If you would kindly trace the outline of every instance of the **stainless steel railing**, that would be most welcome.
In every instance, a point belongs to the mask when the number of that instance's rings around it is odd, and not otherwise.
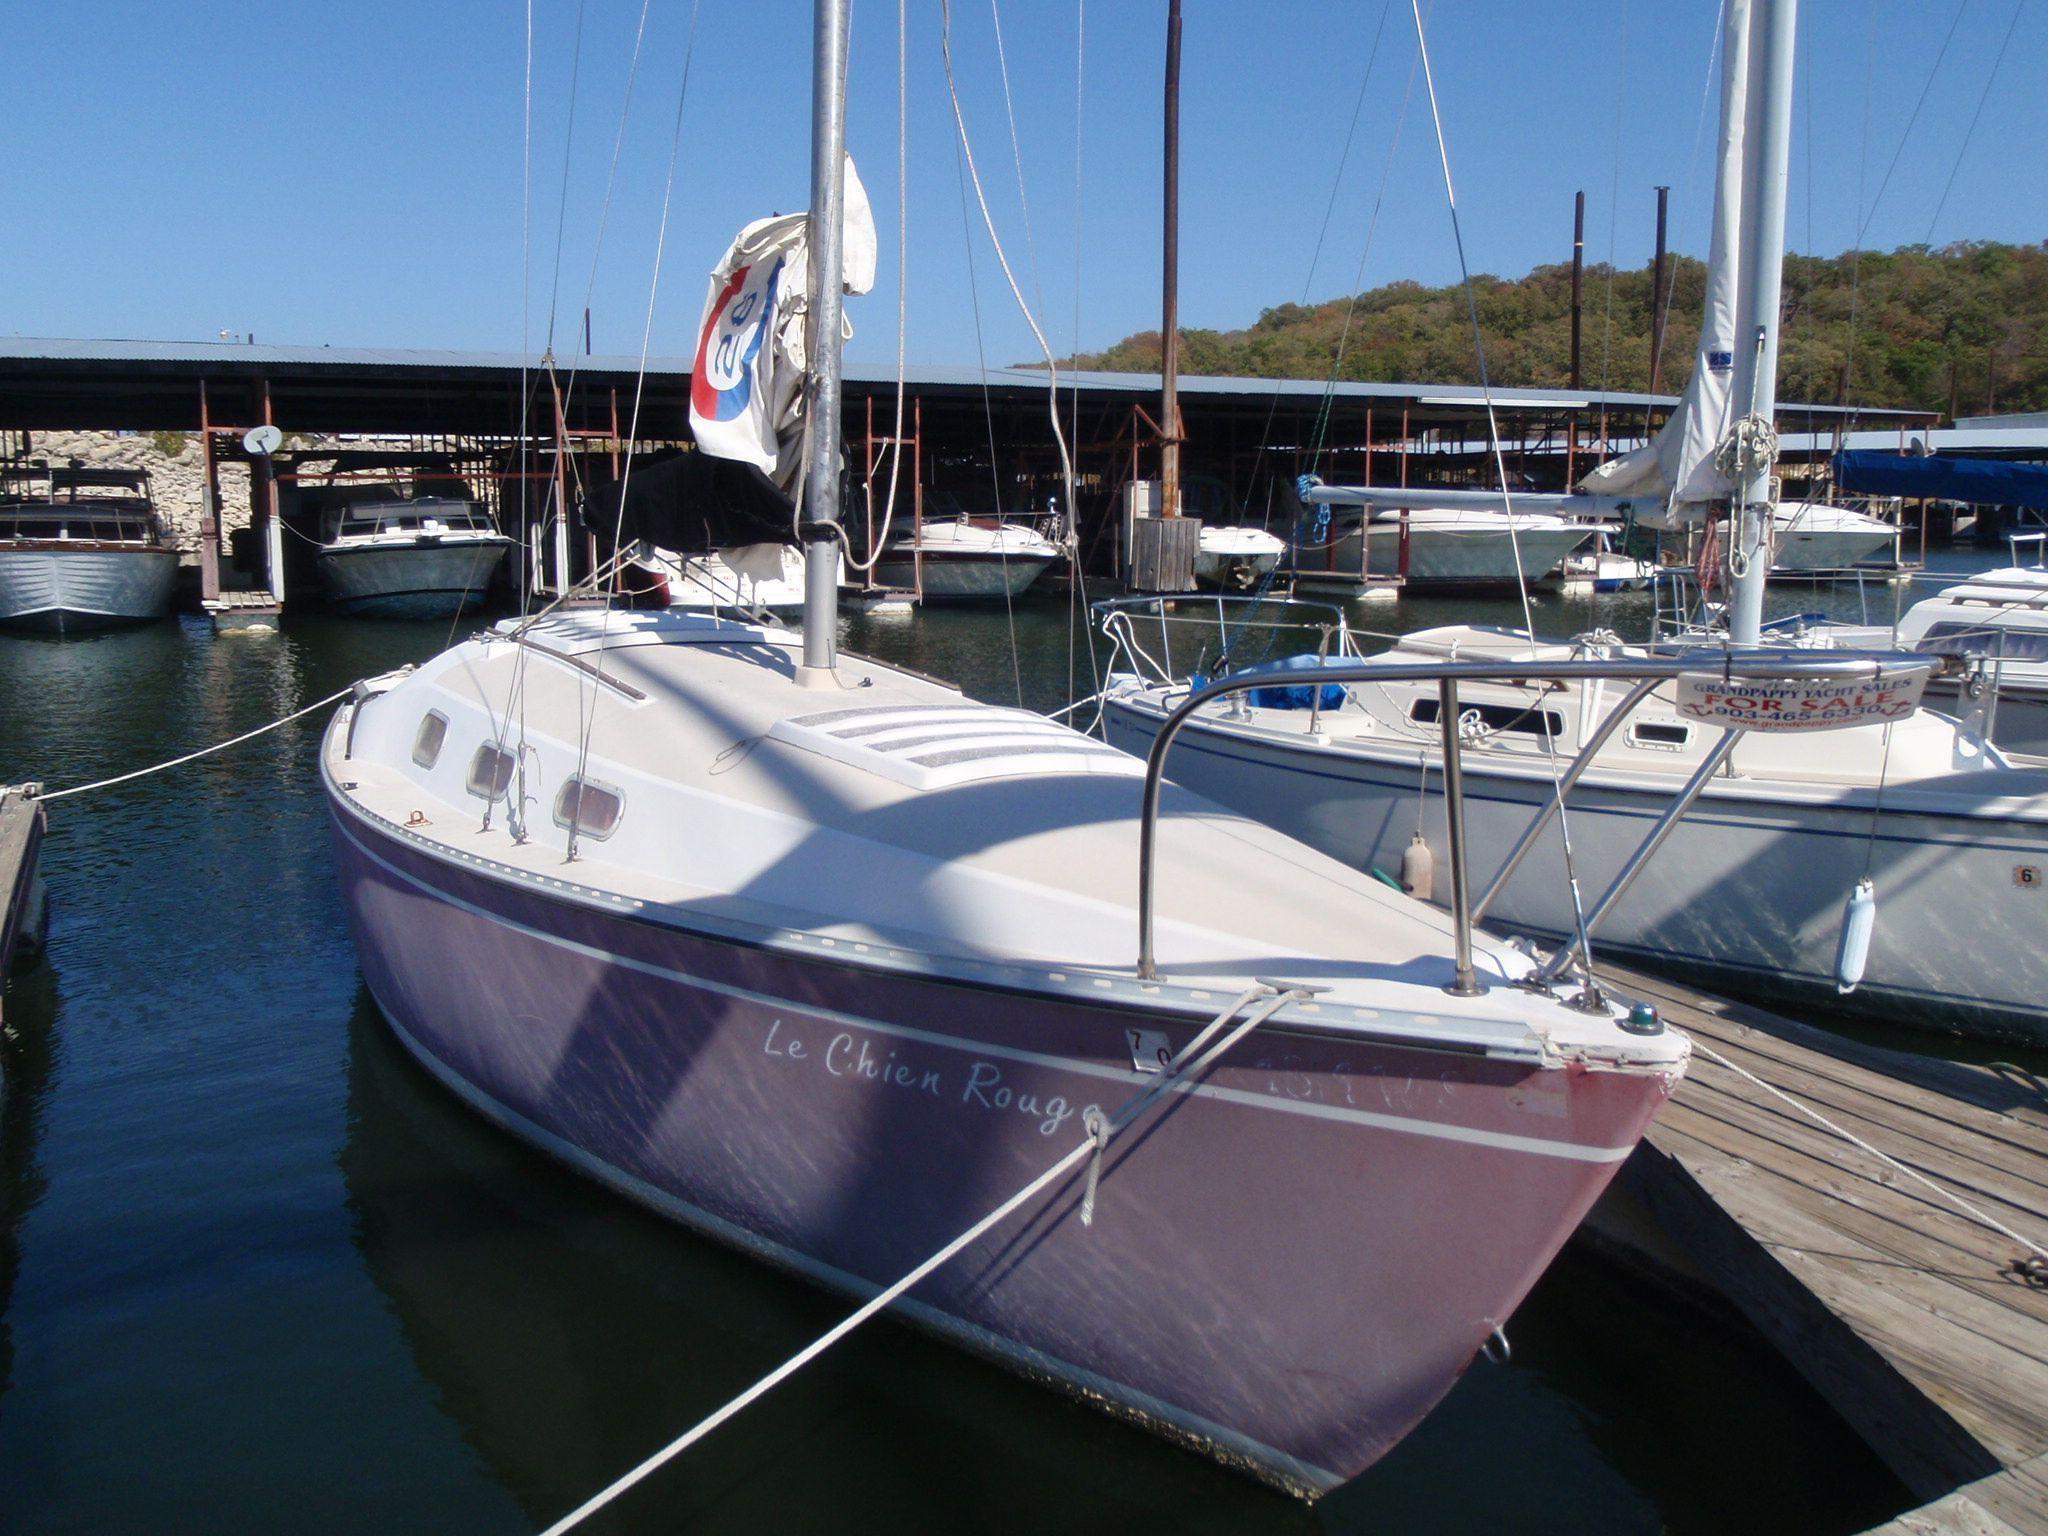
[[[1957,670],[1954,659],[1917,653],[1848,653],[1698,647],[1683,655],[1532,660],[1338,661],[1312,670],[1269,666],[1218,678],[1195,690],[1166,716],[1148,752],[1139,853],[1139,978],[1157,979],[1154,892],[1159,811],[1167,757],[1182,728],[1205,705],[1264,686],[1308,686],[1435,682],[1439,691],[1451,867],[1455,957],[1454,995],[1471,995],[1481,990],[1472,967],[1472,909],[1463,822],[1461,743],[1458,730],[1457,686],[1465,681],[1524,684],[1625,680],[1639,685],[1615,712],[1625,716],[1655,684],[1690,674],[1734,680],[1895,681]],[[1565,793],[1610,733],[1601,730],[1590,739],[1559,783]],[[1601,901],[1603,915],[1653,851],[1655,844],[1641,850]],[[1658,825],[1666,833],[1699,788],[1695,783]],[[1510,856],[1517,863],[1552,814],[1547,810]],[[1482,911],[1510,871],[1505,868],[1481,899]],[[1722,761],[1732,741],[1721,744],[1712,760]]]

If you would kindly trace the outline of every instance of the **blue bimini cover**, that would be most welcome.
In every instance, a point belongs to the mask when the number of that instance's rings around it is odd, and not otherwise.
[[[2011,505],[2048,511],[2048,466],[1956,458],[1942,455],[1916,456],[1881,450],[1859,450],[1837,453],[1832,460],[1835,484],[1842,490],[1889,496],[1941,499],[1988,505]]]
[[[1270,685],[1252,689],[1249,696],[1251,705],[1258,708],[1291,709],[1309,709],[1315,707],[1316,687],[1312,684],[1295,685]],[[1274,665],[1291,670],[1315,670],[1323,663],[1314,653],[1287,657]],[[1345,690],[1341,685],[1330,683],[1321,686],[1321,702],[1324,709],[1338,707],[1344,702]]]

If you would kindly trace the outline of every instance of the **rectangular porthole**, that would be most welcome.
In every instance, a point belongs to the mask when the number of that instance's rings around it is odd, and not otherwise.
[[[1681,749],[1690,740],[1690,727],[1684,723],[1647,720],[1631,723],[1628,733],[1630,745],[1669,750]]]
[[[438,712],[429,710],[422,718],[412,751],[412,759],[416,765],[429,770],[434,767],[444,744],[448,723],[447,718]]]
[[[617,827],[622,811],[622,796],[618,791],[593,781],[573,777],[565,782],[555,801],[554,818],[556,823],[565,828],[573,828],[579,835],[602,839],[608,837]]]
[[[1488,732],[1511,732],[1540,737],[1547,735],[1554,738],[1561,733],[1564,723],[1562,715],[1553,710],[1540,710],[1533,706],[1461,703],[1460,714],[1463,719],[1476,718]],[[1440,699],[1426,697],[1415,700],[1410,706],[1409,719],[1417,724],[1434,725],[1440,721]]]
[[[504,795],[510,783],[514,765],[514,756],[487,742],[480,746],[472,760],[467,777],[467,787],[470,793],[495,801]]]

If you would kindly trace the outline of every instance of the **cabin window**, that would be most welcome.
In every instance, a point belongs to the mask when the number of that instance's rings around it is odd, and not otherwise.
[[[1670,750],[1682,749],[1690,741],[1691,727],[1681,722],[1646,720],[1632,723],[1628,731],[1628,739],[1631,746]]]
[[[412,759],[416,765],[429,769],[434,768],[444,744],[448,723],[447,718],[438,712],[429,710],[422,718],[412,751]]]
[[[514,765],[514,756],[487,742],[479,747],[469,768],[467,786],[470,793],[495,801],[504,795],[511,781]]]
[[[1944,621],[1933,624],[1917,648],[1924,652],[1942,655],[1974,655],[2013,660],[2048,661],[2048,631],[2033,630],[1971,622]]]
[[[617,828],[622,810],[622,797],[618,791],[593,781],[571,777],[564,784],[556,799],[554,813],[556,823],[579,834],[601,839],[609,836]]]
[[[1487,730],[1494,732],[1514,732],[1540,738],[1546,736],[1554,738],[1563,732],[1564,718],[1555,711],[1526,706],[1468,703],[1460,701],[1460,715],[1466,717],[1476,715]],[[1440,699],[1425,696],[1414,701],[1409,710],[1409,719],[1417,724],[1436,725],[1440,720]]]

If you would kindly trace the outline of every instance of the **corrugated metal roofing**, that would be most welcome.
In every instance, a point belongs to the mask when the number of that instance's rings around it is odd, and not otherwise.
[[[220,341],[174,341],[0,337],[0,366],[10,363],[207,366],[243,374],[268,368],[411,369],[448,372],[514,372],[539,365],[538,353],[524,358],[516,352],[255,344]],[[1504,406],[1538,410],[1670,408],[1676,397],[1617,391],[1494,388],[1491,397]],[[1470,383],[1339,382],[1333,389],[1339,399],[1404,401],[1423,408],[1472,409],[1483,403],[1479,390]],[[907,383],[914,389],[1042,387],[1043,370],[1017,367],[979,368],[954,365],[916,365],[909,370]],[[1183,395],[1316,398],[1333,388],[1326,380],[1189,375],[1179,382]],[[1086,371],[1060,374],[1062,386],[1108,393],[1155,394],[1161,385],[1158,374]],[[637,355],[558,357],[558,369],[600,374],[635,374],[641,365]],[[892,366],[849,363],[845,369],[848,382],[872,386],[894,381]],[[679,378],[689,374],[689,357],[661,356],[647,359],[649,376]],[[1841,407],[1786,406],[1806,414],[1835,415]],[[1890,419],[1912,413],[1861,412]]]

